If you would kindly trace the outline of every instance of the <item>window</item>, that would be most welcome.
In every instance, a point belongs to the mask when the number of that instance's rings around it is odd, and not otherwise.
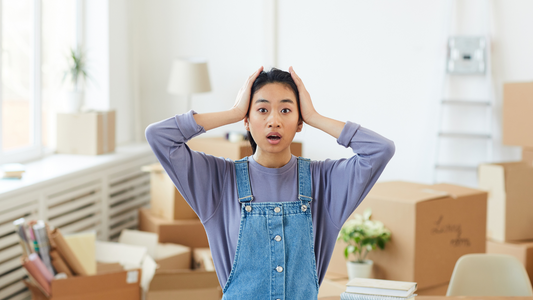
[[[61,107],[67,85],[63,83],[63,74],[67,67],[67,58],[70,48],[75,47],[78,27],[77,9],[79,0],[0,0],[1,39],[0,67],[2,72],[0,91],[0,163],[25,161],[38,158],[55,146],[55,114]]]

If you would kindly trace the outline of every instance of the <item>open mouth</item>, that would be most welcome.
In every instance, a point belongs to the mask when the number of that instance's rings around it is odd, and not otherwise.
[[[278,133],[274,132],[267,134],[267,138],[270,143],[274,144],[280,141],[281,137],[282,136]]]

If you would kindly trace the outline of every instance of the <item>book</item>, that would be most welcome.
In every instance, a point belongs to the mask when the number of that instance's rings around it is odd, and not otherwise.
[[[363,294],[347,293],[345,292],[341,294],[340,299],[343,300],[407,300],[414,299],[416,295],[417,294],[412,294],[411,296],[407,297],[381,296],[383,295],[371,295]]]
[[[405,298],[409,297],[416,291],[417,287],[417,282],[411,282],[386,280],[363,278],[354,278],[346,284],[347,287],[345,292],[348,293],[361,294],[383,296],[391,296]]]
[[[21,179],[24,172],[25,172],[25,166],[19,163],[11,163],[9,164],[5,164],[1,166],[0,167],[0,178],[6,178]]]
[[[41,288],[43,288],[46,293],[49,294],[51,293],[51,283],[53,276],[48,270],[39,257],[36,253],[31,253],[28,257],[24,258],[22,264],[31,276]]]

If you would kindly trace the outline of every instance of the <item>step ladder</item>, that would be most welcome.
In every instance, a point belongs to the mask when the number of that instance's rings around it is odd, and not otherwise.
[[[494,92],[491,63],[491,46],[490,37],[488,29],[484,35],[472,36],[449,36],[447,44],[446,72],[443,77],[442,89],[439,106],[438,129],[435,156],[433,183],[444,182],[473,187],[477,187],[477,170],[479,163],[492,161],[494,144],[493,133],[494,105]],[[460,96],[450,96],[450,93],[460,94],[461,89],[480,91],[476,95]],[[490,3],[485,1],[486,6],[487,22],[486,28],[489,28]]]

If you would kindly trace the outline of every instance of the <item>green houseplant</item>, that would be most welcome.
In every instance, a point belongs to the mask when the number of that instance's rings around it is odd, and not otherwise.
[[[364,211],[363,215],[355,214],[353,218],[345,222],[339,233],[337,240],[342,240],[347,244],[344,251],[344,255],[347,261],[348,272],[350,279],[354,277],[370,277],[373,262],[366,258],[369,253],[377,248],[384,249],[386,243],[390,240],[391,236],[390,230],[386,228],[382,222],[378,221],[370,220],[372,213],[371,209],[369,208]],[[350,260],[351,255],[355,258]]]
[[[68,78],[71,87],[67,94],[65,109],[68,112],[73,113],[77,113],[80,109],[83,102],[83,85],[89,77],[87,70],[87,67],[85,55],[79,47],[75,49],[71,47],[70,52],[67,58],[68,64],[68,68],[65,72],[63,78],[63,82]]]

